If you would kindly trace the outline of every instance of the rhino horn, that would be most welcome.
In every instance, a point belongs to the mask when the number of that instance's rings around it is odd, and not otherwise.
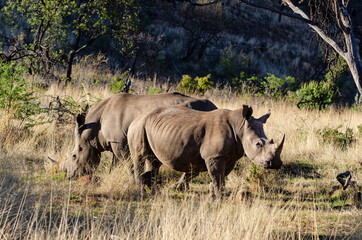
[[[54,165],[59,169],[59,167],[60,163],[53,159],[48,156],[48,158],[47,158],[50,163]]]
[[[267,119],[269,118],[271,114],[271,110],[269,108],[268,112],[269,113],[267,113],[258,119],[258,120],[264,122],[262,123],[266,123]]]
[[[48,156],[48,158],[47,158],[50,163],[52,164],[60,171],[66,172],[66,166],[64,162],[61,163],[53,159]]]
[[[276,153],[281,154],[282,151],[285,138],[285,134],[283,134],[283,137],[281,141],[277,146],[276,149]]]

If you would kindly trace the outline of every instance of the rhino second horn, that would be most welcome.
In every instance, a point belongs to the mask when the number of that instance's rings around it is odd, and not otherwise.
[[[281,154],[282,151],[285,138],[285,134],[283,134],[283,137],[281,141],[278,146],[277,145],[276,152],[279,154]]]

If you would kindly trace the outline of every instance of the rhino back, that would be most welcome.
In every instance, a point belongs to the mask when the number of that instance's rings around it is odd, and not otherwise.
[[[227,155],[236,161],[240,156],[236,154],[234,134],[228,123],[227,118],[226,110],[216,110],[212,112],[201,112],[182,107],[170,107],[156,110],[145,116],[143,121],[148,143],[153,153],[162,163],[171,168],[182,172],[195,171],[195,172],[206,171],[205,159],[216,158],[223,155]],[[136,127],[142,128],[141,123]]]
[[[200,100],[177,93],[169,93],[154,95],[136,95],[124,93],[121,93],[114,95],[97,106],[93,113],[97,113],[93,119],[100,122],[101,126],[101,130],[103,135],[107,141],[114,142],[121,142],[125,141],[129,126],[133,120],[148,110],[159,107],[170,105],[187,104],[198,109],[208,111],[216,109],[216,106],[211,102],[207,100]],[[102,108],[102,110],[97,110]]]

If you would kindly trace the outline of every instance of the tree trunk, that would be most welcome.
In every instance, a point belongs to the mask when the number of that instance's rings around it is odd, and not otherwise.
[[[361,69],[355,42],[353,30],[353,25],[351,21],[351,18],[346,8],[342,5],[336,7],[336,12],[338,13],[336,17],[340,28],[343,33],[346,49],[344,50],[330,37],[317,25],[308,23],[309,26],[316,31],[317,34],[337,52],[341,56],[342,56],[347,63],[357,88],[360,94],[362,95],[361,80]],[[301,9],[296,6],[289,0],[283,0],[289,7],[295,13],[299,15],[306,20],[310,22],[310,19]]]
[[[67,83],[71,82],[72,78],[71,80],[72,71],[72,67],[75,56],[75,52],[73,49],[69,55],[67,60],[67,64],[66,81]]]
[[[71,82],[72,69],[72,65],[75,57],[78,52],[79,52],[79,48],[81,36],[81,30],[78,29],[76,41],[73,47],[73,49],[69,54],[67,61],[67,66],[66,81],[67,83]]]
[[[343,33],[343,35],[345,46],[345,50],[334,40],[320,27],[310,19],[310,18],[305,12],[295,5],[293,3],[291,0],[283,0],[288,6],[295,14],[291,14],[280,11],[274,8],[248,1],[243,0],[239,0],[239,2],[244,3],[253,7],[259,8],[274,12],[292,18],[302,21],[306,23],[330,46],[346,61],[351,73],[357,88],[360,94],[362,95],[361,78],[361,67],[360,62],[358,58],[358,53],[357,48],[354,37],[353,29],[353,25],[350,14],[348,13],[347,8],[344,1],[342,2],[336,0],[335,4],[336,18],[340,29]]]

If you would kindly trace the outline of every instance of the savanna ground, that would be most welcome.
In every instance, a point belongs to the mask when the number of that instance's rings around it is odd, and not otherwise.
[[[284,132],[286,136],[282,157],[284,164],[281,170],[264,170],[254,165],[244,156],[226,180],[226,197],[222,203],[207,203],[209,177],[205,172],[193,180],[190,190],[183,192],[174,191],[171,186],[181,174],[162,167],[160,188],[155,195],[148,193],[144,199],[140,199],[128,173],[130,162],[127,158],[109,174],[112,157],[110,153],[103,154],[101,163],[96,172],[97,180],[89,181],[85,178],[69,181],[51,165],[46,162],[47,155],[61,161],[66,159],[74,147],[73,138],[74,124],[66,113],[61,117],[57,111],[43,116],[54,121],[23,130],[22,123],[11,119],[1,112],[0,135],[0,239],[274,239],[362,239],[361,189],[362,135],[358,128],[362,123],[362,111],[347,108],[318,111],[301,110],[286,100],[277,101],[235,94],[227,90],[213,90],[204,95],[220,108],[235,109],[249,103],[254,109],[253,116],[259,117],[271,109],[272,115],[264,126],[267,136],[279,142]],[[108,86],[87,84],[76,86],[61,87],[52,84],[39,90],[42,106],[46,108],[56,95],[63,99],[71,99],[78,103],[93,103],[112,94]],[[326,127],[337,128],[342,132],[349,128],[353,129],[353,141],[344,147],[323,141],[317,131]],[[351,172],[354,183],[343,191],[335,176],[347,170]],[[154,83],[134,80],[132,86],[136,93],[145,94]],[[156,86],[164,91],[173,91],[171,86]],[[39,83],[39,78],[31,80]],[[88,73],[79,71],[79,75]]]

